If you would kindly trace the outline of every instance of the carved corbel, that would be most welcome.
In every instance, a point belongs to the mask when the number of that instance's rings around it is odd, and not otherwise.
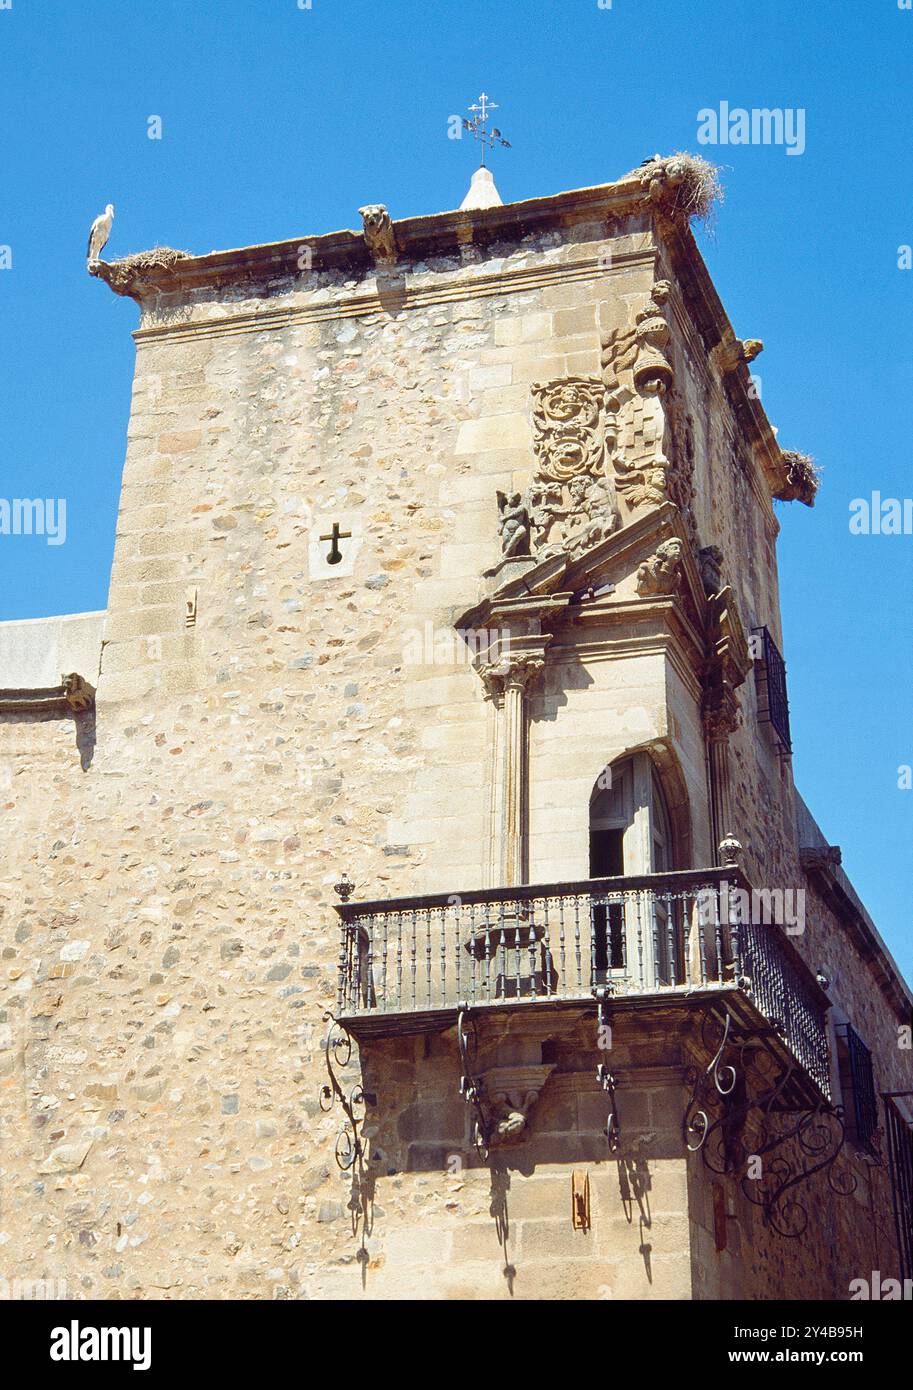
[[[490,1106],[491,1126],[489,1132],[489,1145],[516,1142],[524,1138],[528,1127],[530,1112],[537,1102],[543,1087],[555,1068],[553,1064],[494,1067],[485,1072],[482,1079],[484,1094]]]

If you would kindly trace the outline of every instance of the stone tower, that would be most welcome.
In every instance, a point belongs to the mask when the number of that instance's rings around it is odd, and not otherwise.
[[[382,205],[362,208],[363,228],[195,257],[161,249],[94,269],[140,307],[134,391],[109,599],[98,662],[85,657],[59,688],[30,674],[19,625],[5,625],[0,732],[12,850],[2,893],[3,1222],[22,1276],[62,1279],[88,1297],[842,1297],[860,1270],[903,1271],[910,1256],[889,1167],[909,1153],[910,994],[830,847],[793,788],[772,499],[815,500],[810,461],[779,448],[748,371],[761,344],[736,338],[689,229],[709,177],[698,160],[655,160],[610,185],[393,222]]]

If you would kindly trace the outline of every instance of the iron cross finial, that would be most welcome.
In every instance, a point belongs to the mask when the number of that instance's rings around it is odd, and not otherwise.
[[[476,103],[471,104],[468,109],[472,115],[472,119],[462,118],[463,128],[471,132],[474,137],[481,142],[481,167],[485,166],[487,149],[492,148],[497,144],[510,149],[510,143],[503,138],[499,129],[493,126],[489,131],[486,125],[490,113],[498,108],[497,104],[491,101],[487,94],[483,92]]]

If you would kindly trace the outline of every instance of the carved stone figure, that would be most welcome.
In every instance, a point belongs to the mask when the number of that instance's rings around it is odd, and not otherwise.
[[[522,557],[530,555],[531,525],[529,509],[521,494],[517,492],[508,495],[498,490],[496,494],[499,511],[499,529],[503,557]]]
[[[667,595],[676,591],[680,582],[682,558],[684,549],[683,544],[678,538],[673,537],[658,546],[656,552],[638,567],[636,583],[638,592],[641,596]]]
[[[699,564],[702,583],[707,597],[713,597],[720,592],[723,586],[721,570],[723,555],[719,547],[713,545],[699,549]]]
[[[385,205],[375,204],[360,208],[359,212],[363,220],[363,230],[366,243],[376,264],[392,264],[396,259],[395,235],[392,220]]]
[[[565,540],[572,552],[579,553],[588,550],[607,538],[616,528],[620,521],[614,488],[607,478],[581,475],[572,479],[569,484],[570,506],[565,528]]]
[[[528,493],[530,516],[532,525],[534,549],[544,558],[546,554],[560,551],[561,545],[549,545],[550,534],[556,522],[560,520],[564,513],[562,491],[562,486],[548,480],[537,480],[532,483]]]
[[[644,506],[655,507],[690,493],[686,476],[692,465],[688,458],[679,459],[674,426],[677,415],[673,401],[673,370],[668,354],[671,337],[665,309],[670,293],[669,281],[656,281],[647,302],[631,326],[614,330],[603,342],[602,362],[606,392],[605,440],[618,494],[632,512]]]
[[[642,394],[663,394],[671,387],[673,378],[672,368],[666,353],[671,340],[671,333],[665,316],[664,307],[669,298],[671,287],[669,281],[661,280],[654,283],[649,302],[637,316],[635,333],[638,351],[633,370],[635,388]]]

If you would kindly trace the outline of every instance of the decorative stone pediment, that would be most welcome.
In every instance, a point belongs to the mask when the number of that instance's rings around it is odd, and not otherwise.
[[[677,600],[677,605],[695,632],[705,633],[711,610],[683,518],[676,507],[668,504],[644,513],[579,553],[548,550],[542,558],[530,556],[519,566],[509,562],[489,574],[488,593],[475,607],[457,618],[456,626],[462,630],[493,629],[520,635],[555,631],[567,617],[579,622],[598,599],[599,606]]]

